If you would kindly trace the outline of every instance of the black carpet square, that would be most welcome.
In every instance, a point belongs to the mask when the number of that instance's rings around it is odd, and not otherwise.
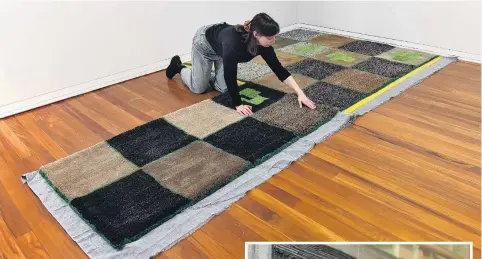
[[[107,140],[109,144],[125,157],[138,166],[141,167],[171,152],[183,147],[198,139],[188,134],[168,123],[165,119],[161,118],[147,123]]]
[[[243,85],[239,87],[239,91],[242,102],[244,104],[252,106],[252,111],[255,112],[260,110],[276,102],[283,97],[286,93],[251,82],[248,82]],[[227,92],[212,98],[213,101],[230,108],[234,108],[230,94]]]
[[[369,60],[365,61],[354,66],[353,68],[363,71],[372,73],[387,77],[393,78],[397,78],[406,74],[415,69],[415,66],[410,65],[391,61],[385,59],[377,58],[370,58]]]
[[[334,73],[345,69],[345,67],[325,62],[318,60],[308,58],[302,61],[289,66],[286,68],[290,73],[295,74],[300,74],[316,79],[321,80],[329,76]]]
[[[271,126],[267,124],[250,117],[246,117],[245,119],[230,125],[223,129],[211,135],[203,140],[225,151],[240,157],[248,161],[253,162],[274,151],[290,141],[295,137],[294,133],[277,127]]]
[[[360,100],[368,96],[368,94],[359,92],[349,89],[338,86],[324,82],[320,82],[307,88],[305,91],[306,95],[314,102],[319,105],[324,105],[331,106],[338,110],[342,110],[350,106]]]
[[[349,43],[338,48],[348,51],[359,53],[365,55],[371,56],[375,56],[388,51],[394,48],[394,46],[392,46],[385,44],[367,41],[356,41]]]
[[[72,204],[85,219],[91,224],[106,238],[116,247],[121,247],[130,239],[147,230],[155,224],[173,213],[184,205],[190,202],[190,200],[174,193],[160,185],[153,177],[140,170],[132,174],[85,196],[72,200]]]

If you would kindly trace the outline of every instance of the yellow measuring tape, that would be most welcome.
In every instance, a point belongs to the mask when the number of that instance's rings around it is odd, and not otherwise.
[[[412,71],[406,75],[394,81],[386,86],[375,93],[361,100],[355,104],[351,106],[344,111],[345,114],[349,114],[361,107],[378,96],[392,88],[417,73],[442,59],[442,57],[440,56],[436,58]]]

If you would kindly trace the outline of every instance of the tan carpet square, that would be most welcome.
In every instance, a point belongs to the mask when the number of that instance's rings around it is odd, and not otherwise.
[[[295,94],[287,94],[280,101],[254,114],[253,118],[273,126],[285,129],[286,130],[291,131],[297,134],[301,134],[305,133],[318,123],[332,117],[336,114],[336,109],[327,105],[317,105],[317,109],[311,110],[305,106],[299,107],[297,95]]]
[[[70,200],[90,193],[104,186],[120,179],[138,170],[137,166],[130,162],[112,148],[104,141],[89,148],[73,154],[67,157],[46,165],[40,169],[47,174],[50,181]]]
[[[254,83],[256,83],[273,89],[287,93],[294,93],[294,90],[290,87],[286,85],[278,79],[278,77],[273,73],[271,73],[254,81]],[[297,74],[292,74],[292,75],[294,79],[301,89],[303,89],[317,82],[317,80],[303,75]]]
[[[243,169],[249,164],[247,161],[223,151],[205,142],[198,141],[190,145],[164,157],[144,167],[143,170],[158,180],[160,184],[174,192],[188,198],[193,199],[203,194],[203,191],[207,191],[215,185],[221,183],[237,172]]]
[[[354,69],[348,69],[333,74],[323,80],[325,82],[354,90],[365,93],[370,93],[381,86],[386,82],[390,80],[390,78],[385,77],[367,72],[362,71]]]
[[[243,118],[243,117],[234,110],[218,104],[210,100],[206,100],[197,104],[190,106],[169,114],[164,117],[168,122],[180,128],[189,134],[199,138],[203,138]]]
[[[329,34],[325,34],[320,36],[319,36],[309,40],[308,42],[322,45],[327,46],[332,48],[336,48],[357,40],[341,36]]]
[[[305,59],[305,57],[286,52],[275,50],[276,55],[278,59],[283,66],[287,66],[301,61]],[[268,65],[260,55],[256,57],[250,62],[254,62],[259,64]]]

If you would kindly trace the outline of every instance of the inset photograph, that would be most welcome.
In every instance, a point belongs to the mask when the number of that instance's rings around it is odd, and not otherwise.
[[[471,243],[246,243],[246,259],[472,259],[472,255],[471,251],[472,247]]]

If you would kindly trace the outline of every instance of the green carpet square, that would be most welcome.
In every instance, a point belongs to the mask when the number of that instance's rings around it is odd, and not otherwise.
[[[390,61],[402,63],[410,65],[418,66],[426,62],[434,57],[435,55],[423,52],[417,51],[401,48],[395,48],[388,51],[378,55],[375,57],[386,59]]]
[[[330,63],[343,66],[346,67],[352,67],[352,66],[364,61],[368,60],[370,57],[365,55],[353,52],[346,51],[338,49],[331,49],[326,52],[319,54],[316,55],[312,58],[319,60]]]

